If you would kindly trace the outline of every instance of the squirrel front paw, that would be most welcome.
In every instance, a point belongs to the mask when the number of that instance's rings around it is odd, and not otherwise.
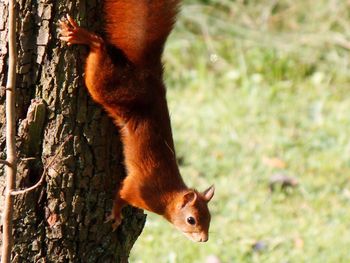
[[[83,44],[87,45],[92,49],[96,48],[100,48],[102,46],[103,42],[102,38],[95,34],[90,32],[87,30],[79,26],[75,20],[68,15],[67,14],[66,19],[62,20],[59,21],[60,27],[59,32],[60,36],[60,40],[67,42],[67,45],[78,44]]]
[[[66,19],[62,19],[59,21],[60,27],[59,32],[60,36],[60,40],[67,42],[68,45],[77,44],[83,44],[81,34],[78,33],[81,29],[78,25],[75,21],[73,21],[75,20],[68,15],[67,14]]]

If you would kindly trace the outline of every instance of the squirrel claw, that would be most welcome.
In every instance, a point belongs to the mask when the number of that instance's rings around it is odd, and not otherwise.
[[[112,222],[112,232],[115,232],[122,222],[122,218],[124,217],[120,216],[116,216],[112,214],[111,214],[109,215],[108,215],[105,221],[105,223]]]
[[[120,218],[119,220],[115,220],[113,224],[112,222],[112,232],[115,232],[121,223],[122,221]]]
[[[95,34],[90,32],[87,30],[79,26],[77,22],[72,18],[68,15],[67,15],[66,19],[62,20],[64,19],[59,20],[59,33],[60,37],[58,38],[62,41],[67,42],[67,45],[78,44],[82,44],[90,46],[91,49],[101,48],[103,42],[102,38]]]

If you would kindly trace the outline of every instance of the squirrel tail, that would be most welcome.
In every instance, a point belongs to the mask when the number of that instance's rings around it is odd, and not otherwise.
[[[132,62],[137,65],[144,65],[160,59],[161,57],[165,42],[173,27],[178,10],[180,0],[104,0],[105,23],[105,27],[107,42],[112,45],[123,51],[124,55]]]

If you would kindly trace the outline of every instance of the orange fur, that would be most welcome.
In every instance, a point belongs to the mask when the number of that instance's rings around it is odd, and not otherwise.
[[[93,99],[102,105],[114,120],[120,131],[123,144],[127,174],[116,196],[112,214],[116,227],[121,223],[121,208],[127,204],[154,212],[163,216],[193,240],[198,241],[206,241],[208,237],[208,231],[210,220],[210,215],[207,205],[214,193],[213,186],[203,193],[188,188],[180,175],[176,159],[169,114],[166,99],[166,92],[163,80],[163,69],[161,58],[164,44],[173,26],[178,6],[178,0],[105,0],[106,40],[79,27],[72,18],[68,18],[69,22],[62,24],[62,39],[70,44],[87,44],[91,48],[86,62],[85,77],[86,85]],[[196,224],[192,225],[188,223],[189,217],[194,217]]]
[[[113,45],[119,47],[132,62],[136,64],[143,64],[147,63],[154,58],[159,60],[166,39],[172,29],[175,20],[175,16],[177,12],[179,0],[168,0],[164,1],[156,0],[104,0],[104,8],[106,24],[105,29],[107,33],[108,42]]]

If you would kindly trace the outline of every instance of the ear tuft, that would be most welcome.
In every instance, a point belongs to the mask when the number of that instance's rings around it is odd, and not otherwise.
[[[213,184],[212,186],[211,186],[202,193],[203,196],[206,201],[209,202],[212,198],[214,196],[215,188]]]
[[[183,197],[183,202],[182,207],[186,206],[187,205],[193,204],[196,201],[197,197],[197,193],[195,191],[191,190],[191,191],[186,192]]]

